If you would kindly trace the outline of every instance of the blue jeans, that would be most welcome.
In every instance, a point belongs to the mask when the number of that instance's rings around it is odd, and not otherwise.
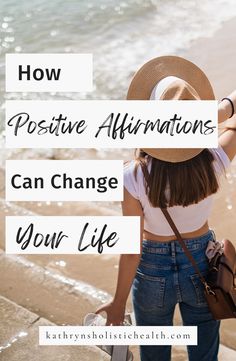
[[[169,326],[173,325],[173,316],[176,304],[179,303],[179,306],[183,324],[187,326],[196,325],[198,328],[198,345],[194,346],[187,346],[189,361],[218,361],[217,357],[219,346],[219,333],[220,321],[214,320],[210,312],[204,296],[204,287],[178,241],[163,242],[155,242],[144,239],[142,256],[132,287],[132,297],[135,316],[137,325],[156,326]],[[210,230],[199,238],[193,238],[185,241],[186,245],[192,254],[203,276],[206,276],[208,271],[208,260],[205,254],[207,243],[214,238],[214,233]],[[159,345],[157,346],[140,346],[140,353],[141,361],[167,361],[171,360],[171,345]]]

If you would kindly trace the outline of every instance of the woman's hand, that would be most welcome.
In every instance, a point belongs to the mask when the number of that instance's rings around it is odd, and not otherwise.
[[[112,325],[114,326],[118,325],[118,326],[122,325],[124,320],[125,314],[125,304],[122,304],[115,302],[115,300],[112,301],[98,308],[95,313],[97,314],[103,311],[105,311],[107,314],[107,319],[106,326]]]

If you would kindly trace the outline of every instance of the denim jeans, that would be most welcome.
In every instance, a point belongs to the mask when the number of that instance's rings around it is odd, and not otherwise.
[[[198,344],[194,346],[187,346],[189,361],[218,361],[217,357],[219,346],[219,333],[220,321],[214,320],[210,312],[204,296],[204,287],[178,241],[163,242],[155,242],[144,239],[142,255],[132,287],[132,298],[136,322],[137,325],[156,326],[169,326],[173,325],[173,316],[176,304],[179,304],[183,325],[198,327]],[[214,239],[214,234],[211,230],[197,238],[185,240],[185,244],[192,254],[203,276],[206,276],[208,271],[208,260],[205,254],[206,247],[209,241]],[[141,361],[167,361],[171,360],[171,345],[158,345],[156,346],[140,346],[140,353]]]

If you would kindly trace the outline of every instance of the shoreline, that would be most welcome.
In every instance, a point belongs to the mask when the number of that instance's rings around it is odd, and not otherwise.
[[[229,20],[223,22],[221,28],[214,33],[212,37],[202,37],[193,41],[190,47],[182,52],[181,56],[185,57],[189,60],[193,62],[205,72],[209,79],[213,87],[217,99],[220,99],[228,94],[236,88],[236,67],[235,65],[236,51],[233,45],[236,43],[236,17],[234,17]]]

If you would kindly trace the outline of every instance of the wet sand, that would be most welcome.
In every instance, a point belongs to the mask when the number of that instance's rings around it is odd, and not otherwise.
[[[235,54],[236,26],[235,19],[226,23],[212,38],[195,41],[190,49],[178,54],[193,61],[205,71],[212,83],[218,100],[236,88]],[[33,262],[37,267],[72,279],[85,282],[112,295],[114,293],[118,267],[118,256],[59,255],[51,256],[29,256],[23,257],[28,261]],[[28,211],[44,215],[110,215],[121,214],[120,205],[112,203],[93,203],[79,202],[71,203],[67,202],[57,203],[18,202],[15,207],[15,203],[5,204],[3,200],[0,204],[0,248],[4,249],[4,215],[23,214]],[[231,239],[236,244],[235,222],[236,218],[236,158],[226,178],[222,183],[222,188],[215,198],[214,208],[209,221],[210,225],[216,232],[218,239],[225,237]],[[4,277],[1,291],[2,295],[7,297],[36,313],[40,313],[40,306],[35,304],[29,287],[28,294],[22,295],[22,289],[18,283],[18,279],[10,276]],[[227,320],[222,322],[221,333],[221,343],[228,347],[236,350],[236,320]],[[110,153],[109,159],[125,159],[132,156],[132,151],[127,151],[116,153],[115,151]],[[91,150],[90,152],[82,153],[81,158],[104,158],[104,153]],[[47,315],[47,307],[44,307],[44,317],[50,319],[50,315],[53,315],[53,322],[60,324],[62,320],[57,315],[53,313],[53,308],[49,309]],[[173,360],[187,359],[179,348],[175,349]],[[4,199],[4,187],[3,170],[1,170],[0,197]],[[55,158],[66,158],[66,152],[58,150]],[[51,296],[46,293],[42,302],[46,305]],[[175,318],[175,324],[180,323],[179,313],[177,308]],[[20,153],[17,157],[27,157],[27,151]],[[132,310],[130,298],[126,308]],[[78,301],[79,306],[83,310],[83,305]],[[78,323],[78,318],[76,317],[74,324]],[[17,158],[13,153],[12,159]],[[72,316],[70,323],[74,322]],[[137,348],[134,352],[137,356]],[[86,300],[80,301],[86,303]]]

